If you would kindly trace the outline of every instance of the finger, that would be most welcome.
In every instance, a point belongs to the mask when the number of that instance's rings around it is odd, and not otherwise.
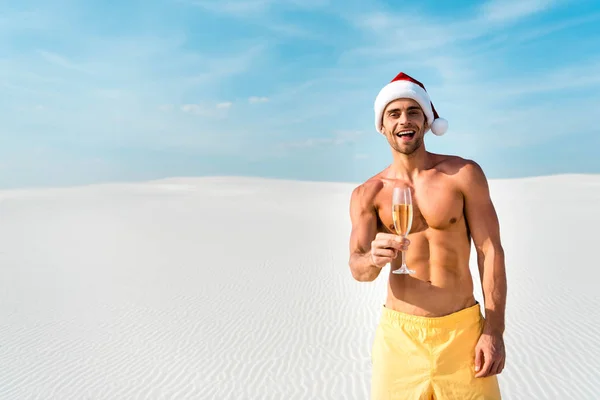
[[[374,254],[381,257],[393,257],[396,252],[397,254],[397,250],[384,247],[375,247],[370,251]]]
[[[389,247],[385,245],[385,244],[387,240],[385,239],[378,238],[374,240],[373,240],[371,244],[371,247],[374,248],[384,248]]]
[[[484,359],[484,362],[482,367],[476,377],[483,377],[487,376],[489,372],[492,365],[492,360],[488,353],[483,355]]]
[[[488,373],[487,372],[486,376],[492,376],[497,374],[498,372],[498,368],[500,364],[500,360],[494,360],[493,362],[492,360]]]
[[[503,356],[498,359],[495,374],[500,374],[504,368],[504,362],[505,360]]]
[[[500,374],[503,368],[503,361],[501,358],[496,364],[495,374]]]
[[[483,353],[481,350],[477,349],[476,348],[475,357],[475,372],[479,372],[481,370],[482,364],[482,359]]]
[[[382,268],[389,265],[390,266],[392,265],[393,259],[391,258],[382,258],[378,259],[378,265],[381,269]]]
[[[379,267],[382,267],[389,263],[390,263],[396,258],[393,253],[393,250],[379,249],[375,251],[372,251],[371,255],[371,259],[372,263]],[[378,252],[382,253],[384,254],[378,254]]]
[[[393,249],[374,248],[376,249],[373,249],[372,254],[378,257],[395,257],[395,256],[398,252]]]
[[[504,368],[505,360],[506,359],[502,358],[498,361],[496,372],[494,373],[499,374],[503,371]]]
[[[385,241],[377,239],[378,240],[374,240],[371,244],[371,251],[374,252],[388,249],[388,246],[385,246]]]
[[[479,350],[479,361],[477,365],[480,368],[476,368],[477,372],[476,377],[481,377],[488,373],[490,366],[491,361],[489,356],[487,352],[486,351],[482,349],[483,350]]]
[[[375,267],[380,268],[380,269],[384,267],[388,264],[391,264],[392,260],[391,258],[373,256],[372,254],[371,258],[371,262]]]
[[[393,239],[396,235],[388,233],[378,232],[375,238],[375,240],[388,240]]]
[[[398,240],[392,239],[378,239],[380,240],[376,240],[372,243],[372,247],[374,247],[382,249],[393,249],[400,250],[401,246],[401,245]]]
[[[398,250],[402,251],[404,244],[403,238],[398,236],[396,236],[390,240],[390,246],[397,249]]]

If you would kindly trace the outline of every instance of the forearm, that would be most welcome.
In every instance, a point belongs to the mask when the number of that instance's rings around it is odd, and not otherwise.
[[[381,269],[373,264],[371,260],[371,253],[370,251],[366,253],[353,253],[350,258],[349,263],[352,275],[357,281],[366,282],[372,281],[376,279],[381,271]]]
[[[505,259],[502,247],[498,245],[494,246],[490,245],[482,251],[479,260],[480,272],[482,271],[481,279],[485,310],[485,320],[484,333],[497,334],[503,334],[505,327],[505,313],[507,290],[507,283],[505,269]]]

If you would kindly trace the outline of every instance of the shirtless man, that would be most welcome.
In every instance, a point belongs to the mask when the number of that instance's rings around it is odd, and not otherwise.
[[[349,265],[353,278],[364,283],[375,280],[386,265],[390,264],[386,298],[376,330],[372,350],[371,399],[501,399],[497,376],[504,368],[505,352],[503,339],[505,306],[507,289],[503,249],[501,244],[498,219],[489,193],[487,179],[477,163],[459,157],[429,153],[422,140],[429,129],[438,136],[445,133],[447,122],[438,116],[423,85],[406,74],[401,73],[379,92],[375,104],[375,125],[391,146],[393,162],[384,170],[353,190],[350,202],[351,231]],[[392,187],[399,181],[411,187],[413,199],[413,222],[411,231],[406,240],[395,234],[392,213]],[[473,294],[473,285],[469,267],[472,238],[476,251],[484,299],[485,319]],[[407,266],[416,273],[402,275],[393,273],[401,264],[400,253],[404,249]]]

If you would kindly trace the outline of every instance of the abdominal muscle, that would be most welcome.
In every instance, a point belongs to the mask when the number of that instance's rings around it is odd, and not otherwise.
[[[411,242],[406,257],[407,268],[414,270],[415,274],[407,275],[399,275],[391,272],[401,266],[402,260],[401,252],[393,262],[389,276],[388,291],[385,306],[394,310],[418,316],[437,317],[451,314],[476,304],[473,292],[473,283],[469,268],[470,242],[465,235],[457,232],[433,231],[429,230],[408,236]]]

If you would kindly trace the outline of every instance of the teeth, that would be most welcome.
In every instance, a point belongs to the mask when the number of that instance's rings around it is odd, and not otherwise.
[[[398,133],[398,136],[410,135],[415,133],[416,132],[411,130],[409,131],[402,131]]]

